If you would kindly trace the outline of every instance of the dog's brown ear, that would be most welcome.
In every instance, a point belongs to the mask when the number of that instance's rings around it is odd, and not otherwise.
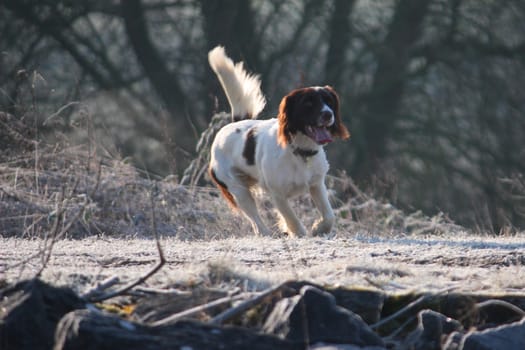
[[[279,108],[278,121],[278,144],[283,148],[287,146],[291,142],[292,122],[291,117],[293,106],[293,101],[295,96],[295,92],[293,91],[281,99]]]
[[[326,85],[324,88],[332,97],[334,101],[335,122],[329,129],[332,135],[341,139],[347,139],[351,136],[348,130],[342,122],[340,111],[340,102],[339,97],[335,90],[330,86]]]

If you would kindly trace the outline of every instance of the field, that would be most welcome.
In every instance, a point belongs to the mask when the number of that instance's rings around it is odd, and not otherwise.
[[[465,292],[508,293],[521,292],[525,286],[525,244],[520,237],[494,238],[466,235],[443,237],[394,237],[365,235],[346,233],[331,237],[289,239],[254,237],[249,233],[244,237],[189,240],[168,237],[161,240],[167,264],[145,284],[153,287],[162,288],[177,285],[201,284],[208,285],[235,285],[252,291],[260,290],[287,280],[306,280],[323,285],[360,286],[383,290],[387,292],[435,291],[446,289]],[[117,276],[124,282],[139,277],[151,269],[158,259],[155,241],[146,237],[115,238],[111,237],[89,237],[80,239],[63,239],[54,243],[52,255],[41,277],[54,284],[74,286],[81,293],[108,277]],[[29,260],[25,263],[12,267],[43,249],[44,241],[40,239],[2,238],[2,253],[0,262],[4,278],[12,280],[33,276],[43,265],[41,255]]]
[[[519,319],[524,315],[525,261],[524,233],[511,231],[497,235],[473,232],[451,222],[443,212],[431,217],[419,211],[408,213],[362,192],[345,173],[332,174],[326,180],[337,219],[334,231],[326,236],[290,238],[279,231],[272,205],[262,194],[258,199],[260,209],[274,234],[258,238],[241,215],[230,210],[221,196],[204,178],[206,166],[206,143],[200,143],[200,153],[181,181],[175,176],[157,177],[133,167],[129,162],[92,146],[47,147],[29,142],[0,154],[0,345],[8,345],[7,349],[31,349],[45,341],[59,349],[133,348],[171,348],[191,344],[191,348],[222,349],[244,349],[255,342],[260,349],[297,349],[317,343],[380,345],[369,349],[410,349],[415,344],[434,344],[440,349],[449,344],[486,342],[481,330],[488,325],[502,325],[503,332],[521,333]],[[317,215],[308,196],[294,200],[294,208],[307,227],[313,224]],[[299,301],[299,323],[294,324],[294,314],[279,308]],[[500,339],[515,340],[496,334],[490,338],[498,342],[495,350],[513,347]],[[32,332],[30,336],[13,336],[21,329]],[[349,336],[349,328],[366,337]],[[36,336],[28,319],[40,330]],[[303,321],[312,322],[304,334]],[[344,323],[327,324],[341,317]],[[444,330],[432,328],[438,322]]]
[[[158,258],[154,232],[158,235],[167,260],[166,265],[146,283],[158,286],[167,286],[174,283],[231,283],[258,290],[288,279],[302,279],[322,284],[370,287],[392,292],[452,289],[464,291],[510,292],[522,289],[525,284],[524,235],[519,233],[493,236],[470,232],[450,222],[444,214],[428,217],[419,212],[404,213],[391,205],[374,199],[359,191],[349,178],[342,175],[328,178],[337,219],[336,231],[328,236],[290,239],[281,235],[274,225],[274,237],[255,237],[246,221],[238,214],[231,211],[215,189],[208,185],[180,185],[172,176],[162,180],[149,178],[125,162],[105,155],[93,154],[82,148],[68,148],[40,153],[35,161],[35,152],[25,153],[23,157],[12,157],[1,165],[1,240],[0,271],[2,278],[11,281],[31,277],[40,271],[43,279],[58,284],[68,284],[81,291],[108,277],[116,276],[125,281],[143,274],[154,266]],[[295,203],[295,208],[305,223],[311,225],[317,215],[308,198],[299,198]],[[259,203],[269,224],[276,221],[270,202],[262,197]]]

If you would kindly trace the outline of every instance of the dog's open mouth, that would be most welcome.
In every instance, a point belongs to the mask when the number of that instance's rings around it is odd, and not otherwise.
[[[305,127],[305,131],[308,137],[309,137],[313,140],[318,144],[322,145],[333,141],[332,135],[326,126],[311,126],[309,125]]]

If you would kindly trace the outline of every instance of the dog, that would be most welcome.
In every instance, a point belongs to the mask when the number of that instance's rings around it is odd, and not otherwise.
[[[262,120],[255,119],[265,106],[266,100],[261,91],[259,76],[249,74],[244,68],[242,62],[236,64],[227,56],[223,47],[219,46],[209,52],[208,59],[211,67],[216,74],[225,92],[231,108],[233,121],[219,130],[212,144],[209,167],[209,175],[233,209],[239,209],[250,222],[256,235],[270,235],[271,233],[259,215],[253,195],[254,190],[261,189],[268,194],[280,215],[282,231],[293,237],[304,236],[309,234],[290,206],[288,199],[304,193],[309,192],[314,203],[321,215],[310,231],[313,236],[331,232],[335,218],[329,199],[324,180],[329,168],[323,146],[336,138],[347,139],[350,134],[341,119],[338,94],[330,86],[301,88],[292,91],[281,100],[277,118]]]

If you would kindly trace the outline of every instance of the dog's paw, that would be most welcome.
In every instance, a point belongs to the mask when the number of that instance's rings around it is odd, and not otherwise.
[[[307,235],[308,235],[308,233],[305,227],[299,222],[293,225],[287,225],[285,221],[281,220],[279,224],[281,231],[289,237],[292,238],[303,237]]]
[[[311,230],[312,236],[317,236],[331,233],[333,224],[333,220],[327,220],[321,219],[314,223]]]
[[[254,232],[256,236],[261,236],[265,237],[273,235],[272,234],[272,232],[265,226],[261,224],[258,226],[254,221],[252,224],[253,233]]]
[[[284,231],[290,238],[294,238],[303,237],[307,236],[308,234],[307,230],[305,228],[301,227],[302,228],[292,231],[293,230],[288,230]]]

